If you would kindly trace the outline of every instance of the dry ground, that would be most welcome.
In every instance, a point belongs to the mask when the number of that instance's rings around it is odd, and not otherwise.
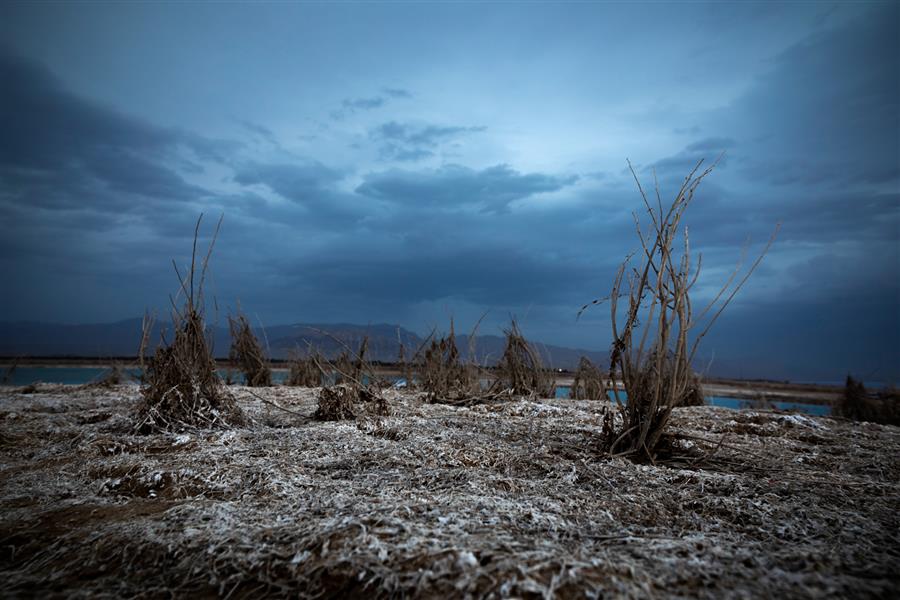
[[[387,391],[394,415],[378,420],[315,422],[315,390],[270,387],[256,392],[294,412],[274,410],[240,387],[233,390],[255,423],[244,429],[141,436],[130,434],[138,387],[122,386],[107,390],[41,385],[34,394],[0,391],[0,597],[41,596],[270,596],[551,597],[883,597],[896,595],[900,581],[900,428],[765,412],[703,407],[676,410],[673,431],[680,435],[672,462],[653,466],[602,457],[593,447],[607,402],[556,400],[510,402],[466,408],[424,404],[416,395]]]

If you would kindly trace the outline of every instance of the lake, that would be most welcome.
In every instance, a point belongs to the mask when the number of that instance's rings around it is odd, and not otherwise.
[[[104,367],[91,367],[42,366],[38,367],[17,367],[5,385],[12,386],[22,386],[37,382],[80,385],[100,379],[109,370]],[[779,410],[792,411],[818,416],[828,416],[831,412],[831,407],[827,405],[810,404],[793,402],[776,401],[769,403]],[[755,406],[752,400],[718,396],[706,396],[709,405],[734,409],[751,408]],[[273,384],[282,384],[287,377],[288,373],[287,369],[275,369],[272,373]],[[570,391],[569,386],[557,386],[556,391],[556,398],[567,398]],[[140,375],[140,369],[125,369],[128,374],[136,378]],[[236,382],[243,379],[238,373],[232,372],[232,377]],[[225,379],[227,371],[220,368],[219,373]],[[627,399],[625,393],[620,390],[620,398]],[[612,392],[609,392],[610,399],[613,400]]]

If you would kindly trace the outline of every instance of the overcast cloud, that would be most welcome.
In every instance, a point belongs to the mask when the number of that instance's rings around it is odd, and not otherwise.
[[[240,303],[269,324],[293,322],[391,322],[423,333],[455,316],[463,329],[489,309],[482,331],[492,333],[514,313],[528,334],[548,343],[601,350],[610,346],[607,308],[594,308],[575,322],[579,306],[608,292],[616,266],[636,245],[631,214],[641,206],[626,158],[647,187],[655,175],[668,196],[699,160],[721,160],[686,215],[693,247],[703,253],[704,273],[697,290],[700,301],[725,280],[749,238],[751,255],[763,245],[778,221],[783,227],[766,261],[713,331],[703,352],[717,374],[799,379],[837,379],[850,372],[870,380],[897,381],[900,374],[900,13],[892,3],[489,5],[465,4],[65,5],[6,3],[0,23],[0,255],[7,291],[0,301],[0,319],[103,323],[163,308],[177,285],[170,260],[187,261],[195,220],[205,212],[204,240],[221,212],[226,215],[212,264],[211,292],[224,307]]]

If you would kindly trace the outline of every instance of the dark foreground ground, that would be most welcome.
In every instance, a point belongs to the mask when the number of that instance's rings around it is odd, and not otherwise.
[[[654,466],[604,458],[593,446],[606,402],[560,400],[518,401],[467,408],[425,404],[415,395],[389,391],[393,416],[327,423],[312,421],[316,391],[281,387],[253,392],[294,412],[273,409],[239,387],[234,392],[255,423],[243,429],[133,436],[131,416],[139,393],[135,385],[109,389],[46,385],[27,395],[6,389],[0,392],[0,597],[94,596],[311,597],[355,596],[468,597],[891,597],[900,587],[900,428],[768,412],[699,407],[676,410],[673,431],[680,436],[672,464]]]

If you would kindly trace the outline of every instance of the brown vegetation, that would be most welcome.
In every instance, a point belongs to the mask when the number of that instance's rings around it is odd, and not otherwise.
[[[303,387],[319,387],[325,384],[325,379],[323,371],[320,367],[325,361],[317,351],[310,349],[305,357],[296,352],[291,358],[289,375],[285,381],[285,385]]]
[[[595,365],[587,357],[582,356],[574,376],[573,382],[570,389],[570,398],[580,400],[607,400],[608,398],[603,374],[599,368]]]
[[[218,229],[218,224],[201,269],[199,282],[195,294],[196,248],[202,214],[195,227],[191,266],[185,280],[174,265],[185,301],[181,309],[173,308],[172,317],[174,336],[170,344],[162,343],[149,361],[140,360],[146,366],[135,428],[143,432],[158,430],[180,430],[189,428],[224,426],[244,422],[244,416],[216,374],[216,367],[206,334],[203,313],[203,283]],[[143,338],[147,337],[147,320]]]
[[[474,366],[462,360],[457,346],[453,321],[451,320],[449,336],[438,338],[432,333],[429,344],[424,349],[419,367],[419,380],[430,402],[453,402],[480,395],[482,391],[478,373]]]
[[[328,421],[352,419],[365,414],[379,416],[389,415],[390,411],[387,401],[381,393],[380,389],[385,387],[385,383],[376,373],[366,358],[368,347],[368,336],[364,336],[354,360],[349,359],[349,352],[345,344],[345,349],[331,368],[335,374],[335,384],[321,389],[318,395],[317,408],[313,418]],[[327,369],[314,357],[314,361],[319,367],[321,373]]]
[[[90,388],[110,388],[124,383],[132,378],[119,363],[115,363],[104,371],[92,381],[83,386]]]
[[[315,420],[328,421],[351,420],[364,415],[387,416],[391,413],[388,404],[384,397],[368,387],[350,384],[340,384],[322,388],[319,392],[316,411],[313,416]]]
[[[498,385],[514,396],[533,396],[545,398],[552,398],[555,394],[555,380],[552,372],[544,367],[539,352],[522,334],[516,321],[512,320],[509,329],[505,330],[506,338],[506,347],[497,368],[498,374]]]
[[[900,394],[895,388],[889,388],[876,394],[872,394],[867,391],[862,381],[858,381],[848,374],[843,393],[833,408],[833,414],[854,420],[893,425],[900,425]]]
[[[316,391],[300,388],[238,388],[233,391],[252,424],[242,431],[195,431],[134,435],[125,428],[140,393],[132,385],[97,391],[73,386],[41,386],[37,393],[24,397],[14,388],[0,388],[0,573],[0,598],[60,597],[337,598],[716,598],[896,597],[900,521],[900,429],[834,418],[739,411],[713,407],[678,409],[669,423],[682,458],[678,468],[605,458],[595,448],[606,403],[563,399],[526,399],[460,409],[449,405],[422,403],[420,395],[388,391],[392,415],[328,423],[305,418],[316,410]],[[270,413],[267,402],[290,408]],[[719,448],[698,470],[695,462]]]
[[[400,371],[400,375],[405,383],[405,389],[410,390],[414,390],[416,387],[416,382],[414,381],[412,365],[406,358],[406,350],[405,345],[401,339],[399,329],[397,330],[399,347],[398,354],[398,367]]]
[[[606,438],[603,443],[608,452],[653,461],[674,408],[696,400],[697,377],[692,367],[700,341],[756,268],[774,239],[774,235],[746,275],[732,288],[732,283],[739,272],[740,264],[710,304],[698,315],[693,314],[689,293],[700,273],[700,260],[692,261],[686,227],[679,240],[681,220],[699,185],[715,166],[699,172],[702,160],[685,179],[670,206],[664,209],[657,183],[655,207],[651,205],[632,167],[631,171],[651,222],[651,230],[645,234],[635,214],[636,227],[641,247],[639,265],[630,268],[631,256],[627,257],[618,270],[609,298],[594,300],[591,305],[610,300],[613,332],[613,340],[610,364],[610,380],[619,372],[627,395],[627,404],[621,401],[618,390],[614,388],[618,417],[610,412],[606,418]],[[627,297],[628,307],[623,323],[618,312],[619,301]],[[707,314],[711,315],[698,333],[694,332]],[[681,256],[676,256],[676,245],[682,246]]]
[[[228,317],[230,331],[232,342],[228,358],[236,364],[244,376],[246,385],[252,387],[272,386],[271,370],[261,346],[257,338],[254,334],[245,315],[239,313],[236,317]]]

